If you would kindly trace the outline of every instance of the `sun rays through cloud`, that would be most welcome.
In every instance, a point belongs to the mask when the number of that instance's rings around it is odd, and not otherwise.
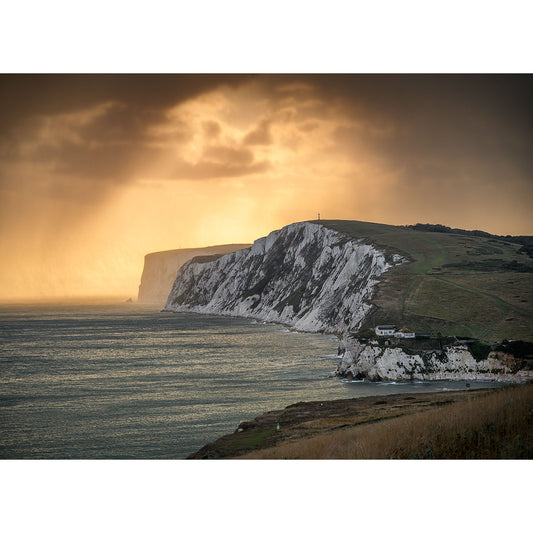
[[[0,81],[3,122],[0,132],[0,238],[5,255],[0,270],[2,299],[136,293],[144,254],[158,250],[252,241],[286,224],[315,217],[356,219],[395,224],[427,222],[505,234],[528,234],[533,228],[528,201],[532,196],[531,114],[530,103],[531,76],[260,75],[256,76],[138,75],[3,76]]]

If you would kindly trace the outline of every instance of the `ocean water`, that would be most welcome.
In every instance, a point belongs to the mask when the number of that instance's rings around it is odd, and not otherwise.
[[[210,441],[235,430],[240,421],[301,401],[324,400],[396,393],[464,389],[465,382],[372,383],[352,382],[334,376],[337,360],[337,339],[332,336],[292,332],[279,325],[258,323],[251,320],[189,314],[161,313],[157,308],[126,303],[110,305],[0,305],[0,458],[55,459],[161,459],[183,458]],[[471,388],[496,385],[472,383]]]

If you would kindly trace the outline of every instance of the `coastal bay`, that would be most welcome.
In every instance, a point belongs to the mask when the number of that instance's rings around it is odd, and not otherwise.
[[[364,383],[334,376],[338,361],[336,336],[296,333],[282,326],[244,319],[181,313],[161,313],[157,308],[132,304],[85,305],[7,305],[0,308],[0,367],[1,371],[0,418],[2,422],[0,453],[1,458],[93,459],[100,458],[184,458],[208,443],[235,429],[241,421],[255,417],[260,413],[303,401],[324,401],[357,397],[466,388],[464,382]]]

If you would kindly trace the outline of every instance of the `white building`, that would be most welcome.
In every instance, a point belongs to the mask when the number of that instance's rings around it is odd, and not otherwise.
[[[415,333],[406,327],[404,325],[404,327],[398,330],[393,335],[397,338],[415,338]]]
[[[396,330],[396,326],[392,325],[380,325],[375,327],[375,331],[376,335],[381,336],[392,336],[394,335]]]
[[[399,329],[392,325],[380,325],[375,327],[375,332],[377,336],[393,336],[397,338],[415,338],[415,333],[411,330],[406,327],[405,326]]]

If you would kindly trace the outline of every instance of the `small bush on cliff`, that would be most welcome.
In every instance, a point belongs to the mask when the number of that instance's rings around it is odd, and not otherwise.
[[[487,359],[488,356],[491,350],[491,346],[487,344],[480,341],[475,341],[475,342],[468,344],[468,348],[475,360],[479,362],[479,361]]]
[[[533,343],[522,341],[510,341],[504,340],[501,344],[497,345],[495,349],[512,355],[516,357],[525,358],[533,358]]]
[[[374,331],[368,328],[359,331],[358,335],[358,339],[361,341],[367,341],[375,337],[376,337]]]

